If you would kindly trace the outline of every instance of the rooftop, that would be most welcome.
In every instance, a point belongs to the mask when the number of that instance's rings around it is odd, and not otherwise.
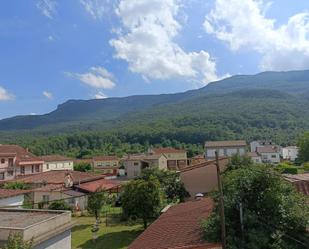
[[[297,191],[302,193],[307,196],[309,196],[309,173],[305,173],[303,174],[298,174],[294,175],[288,174],[284,174],[284,179],[290,182],[296,187]]]
[[[42,156],[40,157],[43,161],[48,162],[55,162],[60,161],[58,162],[65,161],[73,161],[73,159],[71,158],[60,155],[45,155],[47,156]]]
[[[23,162],[27,162],[31,161],[32,162],[34,161],[42,163],[42,160],[38,157],[31,153],[26,149],[22,148],[21,146],[15,145],[2,145],[1,143],[0,148],[0,154],[5,155],[17,156],[16,157],[16,162],[19,163]]]
[[[178,149],[170,147],[163,147],[165,148],[161,147],[163,148],[153,148],[152,151],[154,154],[158,154],[173,153],[184,153],[187,151],[183,149]]]
[[[214,160],[210,160],[208,161],[207,161],[196,164],[186,167],[180,170],[180,172],[184,172],[192,170],[203,167],[214,166],[215,166],[216,161]],[[219,157],[219,162],[220,166],[225,165],[227,164],[228,160],[228,158],[226,157],[221,157],[220,159]],[[220,163],[221,161],[222,165]]]
[[[11,197],[12,197],[24,194],[30,192],[29,190],[23,190],[7,189],[0,189],[0,199]]]
[[[232,140],[228,141],[208,141],[205,143],[205,147],[211,147],[209,148],[216,147],[238,147],[247,146],[247,145],[246,141],[242,140]]]
[[[259,153],[279,153],[279,148],[276,146],[269,145],[265,146],[259,147],[256,148],[258,154]]]
[[[250,157],[259,157],[259,155],[255,152],[247,152],[246,155]]]
[[[77,183],[90,181],[104,178],[104,176],[96,175],[90,173],[84,172],[75,171],[67,170],[57,170],[53,171],[49,171],[30,175],[21,177],[18,178],[17,181],[28,183],[36,183],[57,184],[61,184],[65,183],[66,176],[69,174],[72,178],[74,183]]]
[[[96,156],[98,157],[93,157],[93,161],[117,161],[119,160],[117,156]]]
[[[99,180],[93,181],[81,184],[75,187],[79,188],[78,189],[93,193],[98,191],[105,190],[111,190],[116,189],[122,185],[119,182],[111,180],[101,179]]]
[[[209,198],[202,199],[179,204],[171,207],[164,213],[143,232],[127,249],[164,249],[189,248],[218,249],[222,247],[220,245],[207,242],[208,241],[203,240],[202,231],[200,224],[201,219],[206,218],[210,215],[213,207],[213,201]]]

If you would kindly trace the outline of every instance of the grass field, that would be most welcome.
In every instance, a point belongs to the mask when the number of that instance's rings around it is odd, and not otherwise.
[[[91,229],[93,224],[95,220],[94,217],[75,217],[71,220],[76,223],[72,230],[72,248],[75,249],[81,248],[82,249],[123,249],[127,248],[130,243],[142,232],[142,225],[130,225],[119,221],[115,222],[108,220],[108,226],[106,226],[104,217],[102,218],[102,222],[99,227],[98,235],[98,239],[94,243],[92,240],[92,234]]]

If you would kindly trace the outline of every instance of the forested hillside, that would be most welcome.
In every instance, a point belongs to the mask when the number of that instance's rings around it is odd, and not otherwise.
[[[102,100],[71,100],[61,105],[54,111],[46,115],[14,117],[0,121],[0,142],[16,142],[28,147],[38,154],[63,153],[74,156],[86,157],[92,154],[121,154],[125,152],[138,152],[144,150],[151,145],[186,147],[193,153],[201,152],[203,141],[218,139],[236,139],[240,138],[249,140],[263,138],[271,139],[281,144],[287,144],[294,143],[299,135],[304,131],[309,129],[309,71],[280,72],[267,72],[251,76],[235,76],[210,84],[203,88],[182,93],[174,94],[133,96],[122,98],[110,98]]]

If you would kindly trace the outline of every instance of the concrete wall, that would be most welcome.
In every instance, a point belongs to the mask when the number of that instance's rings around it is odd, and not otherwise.
[[[286,148],[282,148],[282,155],[283,159],[287,160],[296,161],[294,160],[298,157],[298,153],[299,149],[296,147],[288,147]]]
[[[72,162],[74,161],[58,161],[56,162],[45,162],[43,165],[43,172],[53,170],[73,170],[74,163]]]
[[[185,152],[181,152],[183,153],[164,153],[164,154],[167,158],[167,160],[187,160],[187,153]]]
[[[93,162],[94,166],[95,167],[99,167],[97,168],[103,167],[101,168],[108,167],[113,167],[117,168],[119,165],[119,161],[117,160],[101,161],[97,160],[99,161],[95,161]]]
[[[131,179],[136,177],[140,175],[141,173],[142,166],[142,162],[139,160],[127,160],[123,162],[127,175],[128,178]]]
[[[34,247],[34,249],[71,249],[71,230],[67,230],[45,241]]]
[[[22,195],[15,196],[6,198],[0,199],[0,207],[4,207],[11,206],[16,207],[16,208],[23,205],[24,197],[23,193]]]
[[[206,148],[206,157],[207,159],[211,159],[215,158],[215,152],[218,151],[218,155],[222,157],[223,156],[231,156],[235,154],[244,155],[246,151],[246,148],[244,147],[222,147],[220,148]]]
[[[208,193],[217,188],[217,174],[216,167],[214,163],[205,164],[203,163],[204,166],[198,167],[194,166],[188,168],[188,170],[185,170],[181,171],[180,176],[181,180],[184,184],[186,189],[190,194],[191,195],[191,199],[194,198],[197,193]],[[225,169],[228,162],[228,159],[223,159],[221,160],[220,161],[220,168],[222,172]]]

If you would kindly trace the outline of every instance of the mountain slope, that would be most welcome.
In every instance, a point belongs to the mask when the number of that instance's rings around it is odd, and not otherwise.
[[[235,76],[209,84],[203,88],[175,94],[149,95],[133,96],[121,98],[111,98],[100,100],[70,100],[58,106],[56,110],[48,114],[35,116],[21,116],[0,120],[0,131],[22,131],[30,128],[33,132],[41,131],[50,134],[60,131],[64,132],[96,130],[115,130],[134,133],[137,131],[149,134],[148,130],[154,132],[154,128],[163,132],[179,134],[183,131],[194,131],[194,135],[198,132],[208,136],[224,137],[241,135],[246,136],[252,136],[260,133],[267,136],[272,128],[274,134],[290,132],[285,137],[291,136],[295,138],[298,132],[308,128],[309,120],[309,71],[293,71],[291,72],[266,72],[250,76],[243,75]]]

